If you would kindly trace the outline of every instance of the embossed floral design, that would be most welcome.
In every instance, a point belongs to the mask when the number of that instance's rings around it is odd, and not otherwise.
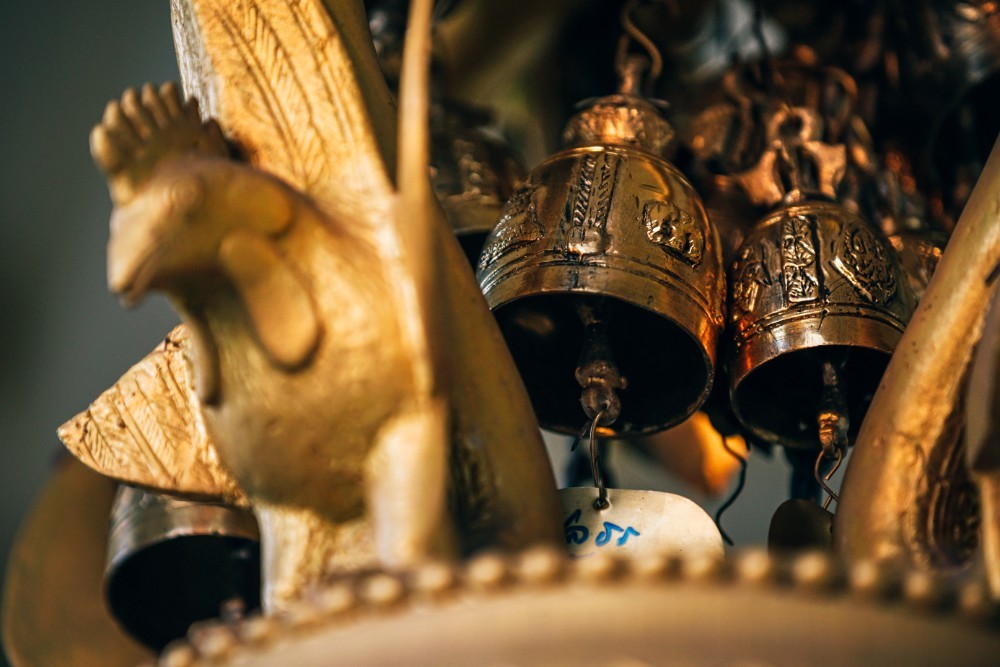
[[[696,224],[692,216],[669,201],[654,200],[646,203],[643,210],[643,220],[649,240],[679,257],[692,266],[696,266],[703,258],[705,242],[703,233]]]
[[[511,198],[506,205],[501,217],[486,243],[479,260],[478,271],[482,273],[503,254],[514,247],[532,243],[540,239],[544,230],[538,221],[532,197],[536,188],[532,186],[522,186]]]
[[[832,264],[851,284],[863,298],[872,303],[886,305],[896,293],[896,281],[892,269],[889,256],[884,246],[871,231],[857,224],[845,224],[837,245],[837,252]]]

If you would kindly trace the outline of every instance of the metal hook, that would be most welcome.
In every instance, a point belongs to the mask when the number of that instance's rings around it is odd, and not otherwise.
[[[815,462],[814,469],[814,475],[816,480],[824,491],[829,495],[823,505],[823,509],[827,509],[832,499],[839,503],[839,497],[830,487],[827,483],[830,481],[841,465],[843,458],[843,450],[839,447],[835,449],[835,455],[836,461],[833,467],[825,476],[821,475],[820,466],[824,458],[829,458],[827,452],[821,451]]]
[[[600,511],[606,509],[610,506],[607,490],[604,484],[603,476],[600,469],[600,458],[597,453],[596,442],[596,428],[604,412],[599,412],[595,417],[589,427],[590,435],[590,450],[591,466],[595,484],[598,490],[598,499],[595,500],[593,505],[596,510]]]
[[[629,0],[624,6],[620,15],[621,26],[625,33],[620,41],[616,58],[616,64],[619,72],[625,72],[626,55],[629,37],[645,49],[650,59],[650,68],[646,85],[648,90],[652,89],[653,84],[661,74],[663,66],[662,54],[651,39],[634,24],[631,15],[639,3],[639,0]]]
[[[580,443],[589,433],[590,449],[590,460],[591,470],[598,493],[598,498],[594,502],[593,507],[599,511],[611,507],[600,466],[600,458],[597,453],[596,444],[596,428],[604,413],[599,411],[593,419],[585,424],[579,436],[575,438],[570,450],[572,452],[576,450]]]

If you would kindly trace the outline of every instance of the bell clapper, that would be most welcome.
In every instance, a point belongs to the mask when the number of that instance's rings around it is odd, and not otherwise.
[[[594,505],[595,509],[602,510],[610,506],[607,497],[601,458],[597,452],[596,434],[598,425],[609,426],[617,420],[621,412],[621,403],[618,391],[626,388],[627,382],[613,358],[607,332],[607,325],[600,307],[580,301],[576,307],[585,330],[580,359],[574,375],[582,389],[580,401],[588,420],[581,435],[574,444],[573,449],[589,432],[590,452],[590,467],[599,496]]]
[[[823,386],[817,418],[818,434],[821,450],[814,464],[814,475],[817,482],[828,495],[822,507],[827,508],[832,500],[839,501],[839,497],[832,490],[827,483],[840,466],[848,446],[849,418],[845,395],[844,379],[840,371],[843,367],[843,361],[836,363],[828,359],[822,363],[822,378]],[[835,461],[833,466],[824,476],[821,470],[824,461]]]
[[[617,391],[627,388],[627,381],[616,364],[612,355],[607,330],[607,324],[599,308],[580,301],[576,307],[585,328],[580,359],[574,375],[582,389],[581,396],[581,404],[588,419],[601,426],[609,426],[617,420],[621,412],[621,402]]]

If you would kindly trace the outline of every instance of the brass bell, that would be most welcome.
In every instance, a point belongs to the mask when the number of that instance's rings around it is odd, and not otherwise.
[[[655,432],[686,419],[703,403],[713,384],[717,340],[723,325],[724,275],[718,238],[696,191],[667,159],[675,133],[653,104],[637,93],[643,59],[633,56],[621,69],[621,93],[589,101],[569,122],[562,137],[565,148],[537,166],[507,204],[482,253],[477,276],[519,368],[543,428],[576,434],[585,418],[602,411],[602,437]]]
[[[857,83],[840,69],[819,66],[812,51],[797,49],[792,60],[765,63],[766,67],[736,66],[725,78],[729,101],[703,113],[704,119],[729,118],[727,133],[699,131],[708,154],[717,157],[752,203],[769,211],[747,232],[729,272],[729,332],[727,364],[731,408],[739,421],[756,440],[802,450],[822,450],[810,472],[822,486],[821,466],[835,459],[839,465],[876,389],[889,358],[913,310],[915,299],[893,249],[880,230],[838,199],[858,208],[850,197],[862,189],[872,171],[867,129],[856,114]]]
[[[106,597],[113,615],[132,636],[153,649],[160,650],[171,641],[183,636],[194,621],[221,617],[239,617],[260,606],[260,557],[258,528],[253,514],[246,510],[218,504],[193,502],[122,486],[115,499],[111,512],[105,586]]]
[[[758,438],[791,447],[818,448],[817,415],[831,391],[841,393],[849,419],[848,438],[856,431],[914,307],[914,296],[891,246],[878,229],[837,203],[814,197],[780,207],[763,218],[747,237],[730,272],[730,316],[733,334],[729,357],[732,406],[740,421]],[[830,382],[842,384],[838,391]]]
[[[509,146],[484,128],[490,120],[489,115],[479,110],[448,103],[434,105],[431,121],[431,179],[434,190],[449,222],[473,267],[479,257],[487,237],[501,215],[504,204],[513,194],[517,186],[525,178],[525,170]]]
[[[493,119],[489,111],[457,103],[444,98],[441,71],[435,67],[432,71],[430,129],[430,166],[432,186],[445,214],[471,265],[475,266],[487,236],[500,217],[503,206],[525,175],[526,170],[512,149],[488,127]],[[365,3],[375,49],[388,84],[394,92],[398,90],[408,3],[400,0],[370,0]],[[434,18],[441,20],[453,8],[450,2],[438,2]]]
[[[882,229],[895,250],[915,296],[919,300],[927,287],[946,246],[948,237],[942,229],[931,224],[932,216],[926,200],[917,190],[910,162],[901,151],[895,148],[885,150],[884,167],[876,174],[875,181],[876,192],[873,217],[879,220]]]

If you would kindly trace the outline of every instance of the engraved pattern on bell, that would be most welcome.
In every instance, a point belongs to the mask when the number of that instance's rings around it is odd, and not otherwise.
[[[590,145],[564,149],[538,166],[507,206],[487,242],[479,264],[478,278],[489,305],[495,312],[544,428],[576,435],[584,418],[574,374],[583,338],[583,329],[571,295],[606,307],[611,347],[629,386],[621,393],[622,415],[604,434],[655,432],[685,419],[705,400],[713,379],[716,343],[723,325],[724,286],[720,243],[698,195],[678,170],[650,151],[621,145]]]
[[[431,131],[431,175],[434,191],[451,226],[471,263],[475,264],[489,231],[494,227],[506,201],[510,198],[525,175],[525,169],[508,146],[479,126],[489,118],[453,104],[441,105],[433,119]]]
[[[848,351],[845,371],[851,436],[855,434],[890,356],[913,310],[916,301],[894,251],[879,230],[838,204],[822,201],[807,201],[779,208],[763,218],[750,233],[730,271],[732,339],[729,348],[730,390],[734,411],[746,427],[758,438],[792,447],[817,448],[816,413],[822,386],[819,366],[830,347]]]
[[[671,202],[654,199],[646,203],[643,209],[643,221],[651,241],[663,247],[665,251],[672,252],[693,266],[699,264],[704,254],[705,236],[694,223],[692,216],[679,208]]]
[[[892,299],[896,290],[896,283],[888,258],[888,254],[883,244],[878,241],[870,230],[860,225],[847,224],[842,228],[837,255],[833,261],[833,265],[857,290],[861,296],[873,303],[885,305]]]

